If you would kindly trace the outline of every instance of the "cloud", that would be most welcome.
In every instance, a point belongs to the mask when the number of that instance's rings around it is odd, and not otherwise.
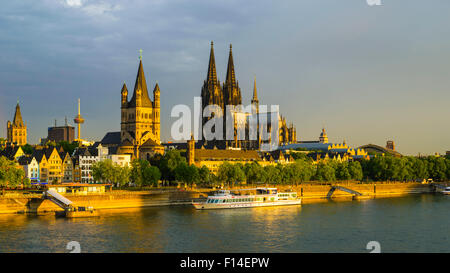
[[[82,9],[87,15],[91,16],[95,16],[110,15],[112,12],[121,10],[121,6],[117,4],[118,5],[115,5],[103,2],[98,3],[86,5]]]
[[[121,6],[118,4],[113,4],[103,1],[99,1],[77,0],[63,0],[61,3],[68,8],[76,9],[80,11],[86,15],[93,18],[110,19],[116,20],[117,18],[111,13],[121,10]]]
[[[67,6],[74,7],[79,7],[83,5],[83,1],[81,0],[65,0],[64,2]]]

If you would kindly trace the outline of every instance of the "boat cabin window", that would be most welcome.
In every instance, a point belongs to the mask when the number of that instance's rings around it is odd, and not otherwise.
[[[257,194],[277,194],[277,189],[275,188],[260,188],[256,189]]]

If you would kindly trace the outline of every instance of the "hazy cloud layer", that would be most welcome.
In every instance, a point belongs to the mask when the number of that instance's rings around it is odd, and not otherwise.
[[[76,98],[81,97],[82,113],[87,120],[82,130],[87,138],[99,141],[107,131],[117,131],[120,127],[120,90],[124,80],[132,90],[138,63],[139,49],[143,49],[143,59],[148,85],[153,87],[157,80],[161,89],[163,140],[168,140],[172,121],[169,117],[171,106],[181,103],[193,105],[193,96],[198,96],[206,74],[210,43],[214,39],[219,80],[225,79],[229,43],[233,43],[237,78],[242,88],[244,102],[249,103],[255,73],[261,104],[279,104],[283,114],[297,126],[298,137],[302,140],[316,139],[324,124],[332,141],[340,142],[344,139],[352,146],[374,143],[384,145],[387,139],[394,139],[400,152],[413,154],[450,151],[449,106],[450,34],[448,14],[450,1],[383,1],[383,7],[369,7],[364,0],[340,1],[327,0],[283,1],[195,1],[189,0],[161,1],[136,0],[126,1],[65,0],[20,0],[3,2],[0,14],[0,136],[6,136],[6,121],[13,118],[14,104],[20,98],[23,115],[29,126],[29,141],[34,143],[47,135],[47,129],[57,118],[61,125],[66,115],[71,121],[76,113]]]

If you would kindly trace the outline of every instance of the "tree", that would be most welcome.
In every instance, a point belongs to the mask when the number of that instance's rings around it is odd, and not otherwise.
[[[48,141],[46,144],[46,145],[56,147],[57,145],[58,144],[54,141]]]
[[[129,184],[131,173],[131,168],[128,166],[116,166],[115,170],[116,176],[116,181],[115,181],[120,187],[126,185],[128,182]]]
[[[171,150],[167,152],[166,152],[162,158],[161,159],[159,166],[159,168],[162,174],[162,179],[169,181],[174,181],[175,179],[175,172],[174,172],[178,165],[183,164],[187,164],[185,158],[181,156],[180,152],[177,150]]]
[[[156,167],[150,165],[149,161],[136,159],[131,162],[132,167],[131,170],[131,180],[135,185],[140,187],[145,186],[157,185],[157,182],[161,179],[161,174],[160,170]]]
[[[94,179],[94,180],[104,182],[114,182],[113,171],[113,164],[111,160],[107,159],[108,160],[99,161],[92,164],[92,172]]]
[[[30,144],[26,144],[22,146],[21,145],[22,150],[25,154],[30,155],[33,153],[33,148]]]
[[[211,183],[213,179],[212,174],[207,166],[203,166],[198,170],[199,172],[199,181],[202,183]]]
[[[24,170],[17,165],[18,164],[13,161],[9,160],[5,157],[1,156],[0,159],[0,185],[3,189],[8,186],[9,187],[16,187],[20,185],[23,185],[27,183]]]
[[[137,159],[133,159],[135,160],[132,160],[131,165],[130,179],[133,184],[141,187],[143,184],[143,179],[142,170],[141,165],[142,167],[141,160]]]
[[[114,163],[109,159],[104,160],[96,162],[92,165],[92,169],[94,180],[109,183],[115,183],[119,186],[123,186],[130,181],[131,171],[130,167],[126,166],[120,166]]]
[[[262,181],[263,167],[261,166],[256,162],[251,162],[253,163],[246,163],[243,168],[246,178],[247,182],[252,183],[258,182]]]
[[[332,181],[336,180],[335,171],[335,169],[329,164],[325,162],[320,162],[317,166],[315,177],[316,180],[321,181]]]
[[[66,152],[70,154],[68,155],[72,155],[74,151],[78,146],[78,144],[77,142],[73,142],[71,143],[67,141],[60,141],[58,144],[58,146],[62,147],[65,153]]]
[[[342,163],[338,163],[336,167],[335,175],[338,180],[349,180],[353,177],[352,176],[349,169],[349,163],[347,162],[340,162]]]
[[[296,172],[298,173],[298,179],[300,182],[309,181],[311,180],[315,173],[315,167],[310,160],[297,160],[295,163]]]
[[[264,178],[264,182],[272,184],[279,184],[281,181],[280,170],[274,166],[270,165],[264,167],[264,171],[265,175]]]
[[[430,176],[431,176],[433,180],[441,181],[445,181],[447,178],[447,168],[446,159],[441,157],[429,156],[428,158],[427,156],[428,166],[428,172]]]
[[[351,179],[361,181],[363,178],[363,171],[360,162],[356,161],[353,161],[348,163],[348,168],[351,178]]]
[[[242,169],[242,164],[231,164],[228,162],[224,162],[223,164],[219,166],[218,175],[218,179],[228,184],[232,184],[237,182],[241,182],[245,181],[245,174],[243,170]]]
[[[161,173],[159,169],[156,167],[149,164],[142,168],[143,185],[148,186],[152,185],[153,186],[157,186],[157,182],[159,181],[161,177]]]
[[[184,182],[192,186],[192,185],[200,180],[200,177],[198,168],[194,165],[187,165],[187,163],[181,163],[179,164],[178,164],[174,171],[175,173],[175,179],[178,181]]]

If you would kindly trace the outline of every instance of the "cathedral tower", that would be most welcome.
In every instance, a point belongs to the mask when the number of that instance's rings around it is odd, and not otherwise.
[[[24,124],[21,113],[19,102],[17,102],[14,118],[12,124],[9,120],[7,123],[7,143],[17,145],[21,146],[27,144],[27,128],[26,124]]]
[[[204,110],[206,106],[211,105],[217,105],[224,109],[224,99],[221,87],[220,88],[220,83],[217,77],[216,66],[214,53],[213,42],[211,42],[211,47],[207,77],[204,83],[201,91],[202,103],[202,110]],[[208,118],[203,118],[203,124],[207,122]]]
[[[225,83],[223,85],[223,90],[224,102],[225,106],[228,105],[238,105],[242,104],[241,89],[240,91],[239,85],[236,79],[235,72],[233,57],[232,52],[232,46],[230,43],[230,47],[229,56],[227,70],[226,79]]]

